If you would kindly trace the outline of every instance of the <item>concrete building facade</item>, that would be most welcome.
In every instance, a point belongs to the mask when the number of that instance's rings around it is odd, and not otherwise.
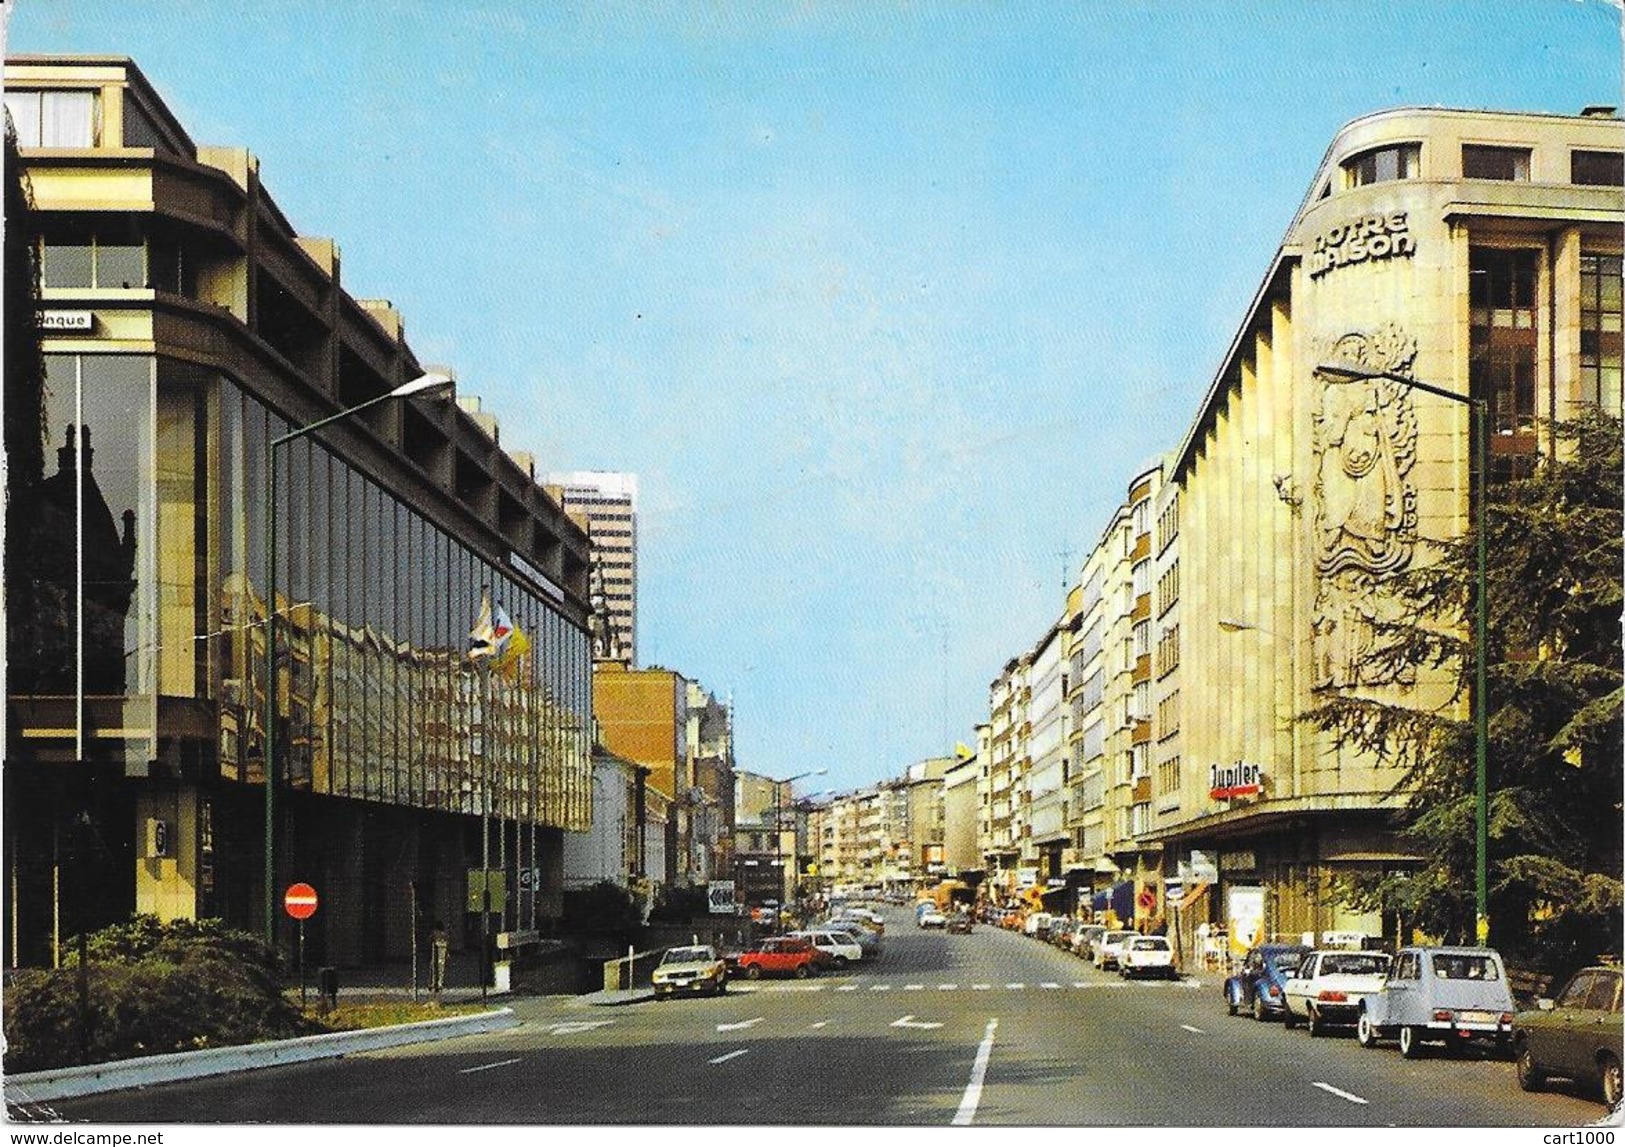
[[[133,62],[121,57],[19,56],[7,60],[6,95],[41,229],[45,468],[8,475],[17,514],[9,540],[5,808],[9,839],[6,954],[13,964],[48,960],[54,928],[92,928],[143,910],[167,918],[216,916],[290,943],[280,888],[299,878],[317,886],[323,907],[307,929],[307,959],[340,964],[405,956],[419,937],[410,906],[453,922],[454,944],[481,933],[465,910],[469,867],[501,864],[508,879],[496,926],[526,925],[559,913],[563,832],[586,828],[591,810],[587,538],[536,485],[529,460],[443,396],[387,401],[277,450],[272,441],[424,375],[391,305],[346,293],[335,242],[299,234],[278,208],[247,150],[198,146]],[[488,685],[470,671],[465,639],[485,588],[529,637],[530,651]],[[270,601],[267,574],[268,477],[274,462],[282,496],[276,503],[279,593]],[[271,771],[267,769],[267,661],[278,676]],[[74,869],[54,894],[51,856],[71,839]],[[265,634],[274,611],[278,648],[267,658]]]
[[[547,490],[565,510],[583,520],[591,545],[594,659],[619,662],[630,667],[637,665],[637,611],[638,587],[637,534],[637,479],[635,474],[603,471],[572,471],[547,475]]]

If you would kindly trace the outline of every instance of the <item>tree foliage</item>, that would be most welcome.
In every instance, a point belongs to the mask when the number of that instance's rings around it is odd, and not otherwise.
[[[1488,853],[1491,943],[1512,956],[1557,972],[1621,950],[1622,874],[1622,657],[1621,653],[1622,483],[1621,422],[1591,410],[1572,421],[1551,425],[1558,449],[1527,477],[1490,486],[1485,528],[1488,559]],[[1355,881],[1343,891],[1355,906],[1390,910],[1429,934],[1470,942],[1474,932],[1475,792],[1474,728],[1468,706],[1475,666],[1472,640],[1476,538],[1431,544],[1427,557],[1388,583],[1392,608],[1377,625],[1370,658],[1437,671],[1454,686],[1446,703],[1428,710],[1403,697],[1346,694],[1325,698],[1309,719],[1346,742],[1403,769],[1401,832],[1423,865]]]

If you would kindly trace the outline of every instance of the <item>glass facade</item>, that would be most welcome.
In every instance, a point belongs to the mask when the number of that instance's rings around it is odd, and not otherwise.
[[[466,814],[483,814],[582,832],[591,824],[591,662],[588,636],[518,579],[484,560],[319,443],[303,437],[278,447],[277,764],[284,783],[300,791]],[[265,635],[264,479],[268,444],[291,427],[229,381],[219,387],[216,545],[219,627],[216,658],[220,701],[219,771],[227,779],[260,782],[264,777]],[[530,648],[510,667],[482,675],[467,656],[468,634],[486,590],[525,634]]]
[[[157,652],[155,417],[154,359],[147,356],[46,355],[44,409],[45,467],[31,491],[14,510],[7,553],[8,627],[8,682],[14,716],[35,754],[54,759],[118,764],[138,776],[154,754],[154,677]]]
[[[1582,253],[1580,262],[1581,356],[1581,401],[1601,406],[1605,411],[1617,415],[1621,408],[1622,335],[1622,273],[1625,269],[1620,256]]]

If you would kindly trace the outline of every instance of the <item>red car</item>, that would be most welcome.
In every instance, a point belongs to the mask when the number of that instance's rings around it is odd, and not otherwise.
[[[793,937],[779,937],[763,940],[757,945],[740,954],[736,961],[739,972],[751,980],[759,979],[765,974],[785,974],[804,979],[818,972],[818,951],[808,939]]]

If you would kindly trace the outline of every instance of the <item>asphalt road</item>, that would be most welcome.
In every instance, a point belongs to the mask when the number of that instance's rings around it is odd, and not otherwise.
[[[125,1124],[285,1122],[290,1097],[298,1096],[299,1122],[323,1124],[1003,1125],[1294,1127],[1586,1126],[1604,1119],[1603,1107],[1581,1092],[1521,1093],[1510,1063],[1475,1054],[1404,1061],[1393,1048],[1361,1049],[1349,1034],[1322,1039],[1227,1013],[1215,975],[1170,982],[1124,982],[1048,945],[987,926],[968,936],[918,931],[904,909],[889,913],[885,952],[876,964],[806,981],[736,982],[725,997],[594,1009],[561,997],[515,1001],[524,1024],[509,1031],[372,1054],[53,1104],[58,1118]]]

